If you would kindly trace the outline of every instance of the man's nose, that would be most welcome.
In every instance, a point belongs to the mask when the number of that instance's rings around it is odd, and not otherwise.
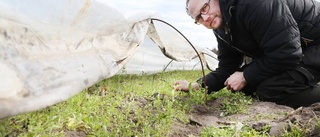
[[[205,14],[206,15],[201,15],[201,19],[199,19],[203,21],[201,22],[205,22],[210,21],[209,15]]]

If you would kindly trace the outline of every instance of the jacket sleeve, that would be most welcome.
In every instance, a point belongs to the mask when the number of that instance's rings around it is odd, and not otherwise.
[[[225,80],[233,73],[240,68],[241,65],[243,61],[243,54],[237,51],[230,46],[224,44],[224,43],[217,35],[218,47],[218,62],[219,60],[218,68],[205,76],[206,81],[206,85],[208,88],[209,93],[214,92],[212,91],[217,91],[225,87],[224,84]]]
[[[300,35],[297,24],[292,16],[288,7],[282,0],[256,0],[251,2],[245,9],[241,15],[243,15],[242,19],[244,25],[248,30],[257,42],[259,47],[264,51],[264,55],[254,60],[249,66],[244,69],[244,76],[248,83],[255,85],[257,85],[267,78],[278,74],[291,69],[295,68],[300,62],[302,56],[302,52],[300,40]]]

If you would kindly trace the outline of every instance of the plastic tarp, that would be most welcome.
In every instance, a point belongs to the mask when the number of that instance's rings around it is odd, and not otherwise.
[[[152,73],[163,71],[182,69],[200,69],[199,60],[196,53],[185,38],[179,33],[167,24],[151,19],[158,16],[154,13],[138,12],[130,15],[125,15],[110,4],[102,3],[92,0],[0,0],[0,74],[1,78],[0,87],[0,119],[19,114],[36,110],[47,107],[66,100],[85,89],[97,83],[102,80],[118,74],[120,70],[130,73],[139,73],[143,72]],[[216,67],[215,55],[209,49],[201,48],[197,48],[204,62],[208,66],[212,69]]]

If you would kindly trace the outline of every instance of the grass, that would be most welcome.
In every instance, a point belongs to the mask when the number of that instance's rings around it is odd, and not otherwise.
[[[258,132],[250,128],[245,126],[245,127],[238,128],[236,124],[235,126],[223,127],[218,128],[216,127],[211,127],[205,128],[201,134],[201,137],[267,137],[269,136],[267,132],[269,129],[270,128],[266,126],[263,131]]]
[[[252,104],[252,98],[248,97],[250,96],[245,96],[245,94],[241,92],[232,93],[229,91],[224,89],[212,95],[213,100],[214,99],[221,98],[223,99],[221,105],[221,106],[219,109],[224,113],[221,113],[221,116],[231,115],[232,114],[241,113],[245,112],[248,106],[248,105]]]
[[[180,72],[172,72],[155,74],[151,75],[143,74],[142,76],[134,75],[117,75],[111,78],[105,80],[83,91],[79,94],[66,101],[44,109],[35,112],[23,114],[5,119],[0,121],[0,136],[65,136],[71,131],[75,131],[84,133],[88,136],[167,136],[170,132],[170,128],[174,120],[178,119],[187,122],[188,119],[186,113],[190,110],[190,106],[193,102],[190,100],[187,104],[176,100],[177,96],[186,96],[186,93],[173,91],[173,85],[175,81],[181,78],[186,79],[191,81],[199,77],[200,71],[194,72],[190,71]]]
[[[160,73],[149,75],[145,74],[139,75],[116,75],[82,91],[82,92],[66,101],[57,104],[34,112],[22,114],[4,119],[0,121],[0,137],[4,137],[19,136],[23,137],[40,136],[72,136],[75,134],[79,136],[162,136],[169,136],[174,122],[178,121],[188,123],[189,121],[188,114],[194,104],[205,104],[205,96],[203,90],[187,93],[174,91],[173,87],[176,80],[182,79],[193,81],[201,77],[201,71],[172,71],[170,72]],[[215,99],[221,97],[224,99],[220,109],[224,115],[229,115],[246,111],[247,106],[252,103],[252,99],[240,93],[231,93],[223,89],[222,91],[208,95],[209,99]],[[201,136],[233,136],[231,135],[247,136],[266,135],[265,131],[257,132],[247,127],[236,129],[231,126],[220,129],[215,127],[205,128],[202,132]]]

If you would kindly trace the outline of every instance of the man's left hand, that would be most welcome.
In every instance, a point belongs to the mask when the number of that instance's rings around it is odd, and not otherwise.
[[[246,86],[246,81],[243,75],[243,72],[236,72],[231,75],[230,76],[225,82],[224,84],[227,88],[229,90],[235,91],[239,91]]]

